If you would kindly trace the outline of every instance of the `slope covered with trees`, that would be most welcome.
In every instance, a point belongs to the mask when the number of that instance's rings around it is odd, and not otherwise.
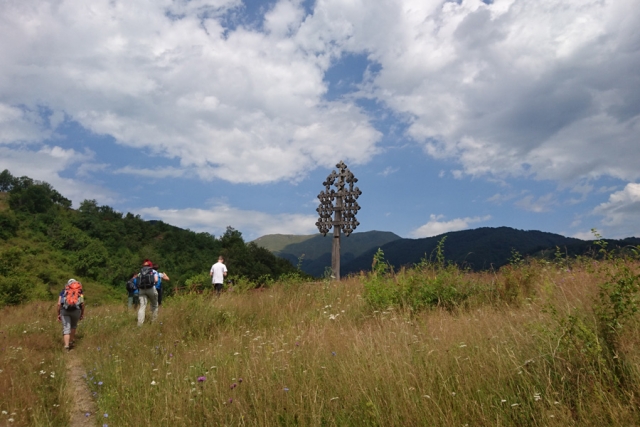
[[[284,274],[296,272],[296,268],[289,262],[252,243],[245,243],[240,232],[230,227],[219,239],[208,233],[199,233],[178,228],[159,221],[146,221],[131,213],[123,214],[108,206],[99,206],[95,200],[84,200],[77,210],[71,209],[71,202],[47,183],[33,180],[27,177],[14,177],[6,170],[0,173],[0,305],[16,304],[33,299],[53,299],[70,276],[79,279],[91,289],[90,298],[98,299],[122,295],[127,278],[138,269],[143,259],[149,258],[171,277],[171,286],[180,286],[191,278],[207,278],[209,268],[219,254],[223,255],[230,272],[230,278],[244,278],[255,283],[279,277]]]

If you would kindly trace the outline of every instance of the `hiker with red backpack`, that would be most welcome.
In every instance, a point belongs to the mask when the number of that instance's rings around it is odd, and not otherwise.
[[[140,306],[138,312],[138,326],[142,326],[145,320],[146,308],[148,301],[151,301],[152,322],[157,319],[158,311],[158,293],[155,287],[158,281],[158,273],[153,268],[153,263],[148,259],[143,262],[141,270],[136,281],[137,283]]]
[[[68,351],[74,347],[75,343],[75,337],[78,321],[84,319],[84,298],[82,284],[74,279],[70,279],[67,283],[64,289],[60,292],[58,303],[58,321],[62,322],[63,330],[64,349]]]

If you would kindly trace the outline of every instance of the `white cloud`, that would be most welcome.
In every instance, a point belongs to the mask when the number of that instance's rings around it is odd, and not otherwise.
[[[190,168],[203,179],[219,178],[233,182],[260,183],[286,179],[298,179],[319,165],[330,167],[340,158],[352,165],[367,162],[377,151],[376,144],[382,135],[370,124],[370,119],[352,102],[323,100],[326,87],[324,72],[330,64],[332,40],[317,40],[319,34],[297,35],[305,13],[299,2],[281,0],[265,17],[265,33],[243,27],[228,31],[222,26],[223,16],[231,7],[241,9],[240,1],[126,1],[95,0],[89,4],[81,0],[8,0],[0,4],[0,56],[4,59],[0,77],[0,95],[7,105],[25,105],[33,109],[43,106],[66,113],[68,117],[95,133],[113,136],[118,143],[148,150],[155,154],[180,159],[181,168]],[[18,117],[10,140],[37,138],[20,129],[26,120]],[[320,42],[311,47],[309,38]]]
[[[553,194],[549,194],[537,198],[532,195],[528,195],[524,197],[515,203],[515,206],[527,211],[539,213],[546,212],[550,211],[552,207],[557,203]]]
[[[16,149],[0,146],[0,171],[6,169],[14,176],[27,176],[36,180],[44,181],[50,184],[65,197],[71,200],[76,208],[84,199],[95,199],[102,204],[108,204],[116,200],[115,195],[110,191],[97,185],[93,185],[81,179],[66,178],[59,175],[64,171],[72,167],[77,167],[82,174],[84,164],[93,160],[94,156],[92,152],[80,153],[72,149],[66,149],[56,146],[43,146],[37,151],[25,149]]]
[[[322,28],[345,51],[364,52],[382,68],[363,88],[363,94],[383,102],[397,113],[406,115],[409,126],[407,134],[424,146],[427,153],[435,158],[452,158],[458,161],[466,175],[501,177],[516,176],[556,180],[564,185],[608,175],[628,181],[640,178],[636,162],[640,152],[637,136],[640,132],[640,42],[640,15],[627,12],[637,7],[637,1],[558,0],[530,1],[497,0],[488,5],[478,0],[452,2],[415,0],[368,2],[360,1],[322,0],[317,2],[314,16],[305,23],[305,27]]]
[[[399,168],[388,166],[383,171],[378,174],[380,175],[386,177],[399,171]]]
[[[225,204],[220,204],[208,209],[161,209],[157,207],[142,208],[133,211],[146,219],[159,219],[167,223],[180,227],[202,232],[208,232],[214,235],[222,235],[228,225],[243,232],[244,238],[248,241],[267,234],[311,234],[317,231],[315,224],[317,217],[312,215],[290,214],[269,214],[262,212],[238,209]]]
[[[187,174],[185,170],[172,167],[162,167],[157,169],[139,168],[132,166],[127,166],[120,168],[113,171],[114,174],[120,174],[133,175],[150,178],[165,178],[169,177],[174,178],[185,176]]]
[[[437,215],[431,214],[429,222],[414,230],[410,234],[411,237],[416,238],[430,237],[453,231],[468,229],[470,225],[490,220],[491,216],[458,218],[447,221],[440,221],[445,217],[442,215]]]
[[[0,102],[0,144],[17,143],[31,143],[40,141],[50,136],[51,132],[47,129],[46,125],[40,115],[35,112],[24,109],[17,108]]]
[[[636,183],[630,183],[622,190],[610,194],[608,201],[600,204],[593,210],[593,214],[603,217],[602,221],[607,237],[618,238],[629,237],[637,234],[640,227],[640,184]]]

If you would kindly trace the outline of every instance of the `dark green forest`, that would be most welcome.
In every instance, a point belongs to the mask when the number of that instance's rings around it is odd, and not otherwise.
[[[195,280],[207,281],[209,268],[222,254],[229,271],[229,279],[259,285],[265,282],[276,280],[283,275],[300,273],[291,263],[252,243],[245,243],[241,232],[230,227],[220,237],[178,228],[159,221],[146,221],[130,213],[123,214],[108,206],[99,206],[95,200],[84,200],[77,210],[71,208],[72,203],[47,183],[24,177],[14,177],[7,169],[0,173],[0,305],[13,305],[36,299],[54,299],[69,277],[79,279],[88,289],[88,301],[126,297],[125,282],[140,266],[143,259],[150,259],[172,278],[165,292]]]

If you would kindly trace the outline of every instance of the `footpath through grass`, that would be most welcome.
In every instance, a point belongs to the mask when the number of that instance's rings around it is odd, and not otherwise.
[[[465,295],[460,305],[442,304],[416,311],[401,303],[374,309],[369,299],[371,286],[388,286],[387,294],[419,279],[410,274],[433,274],[425,270],[381,277],[365,276],[340,283],[309,284],[283,283],[265,291],[221,295],[187,295],[166,299],[156,323],[137,328],[134,315],[123,304],[87,308],[87,319],[81,323],[76,355],[83,360],[87,382],[98,407],[97,425],[120,426],[293,425],[436,426],[567,426],[638,425],[638,364],[640,360],[639,329],[626,279],[635,277],[636,263],[584,263],[568,268],[542,264],[523,265],[497,274],[463,273],[437,280],[457,280],[457,291],[446,295]],[[70,394],[57,372],[64,373],[59,333],[53,310],[36,304],[29,307],[2,311],[0,366],[0,392],[1,426],[12,416],[14,425],[66,425]],[[16,386],[17,381],[24,381],[26,388]]]

